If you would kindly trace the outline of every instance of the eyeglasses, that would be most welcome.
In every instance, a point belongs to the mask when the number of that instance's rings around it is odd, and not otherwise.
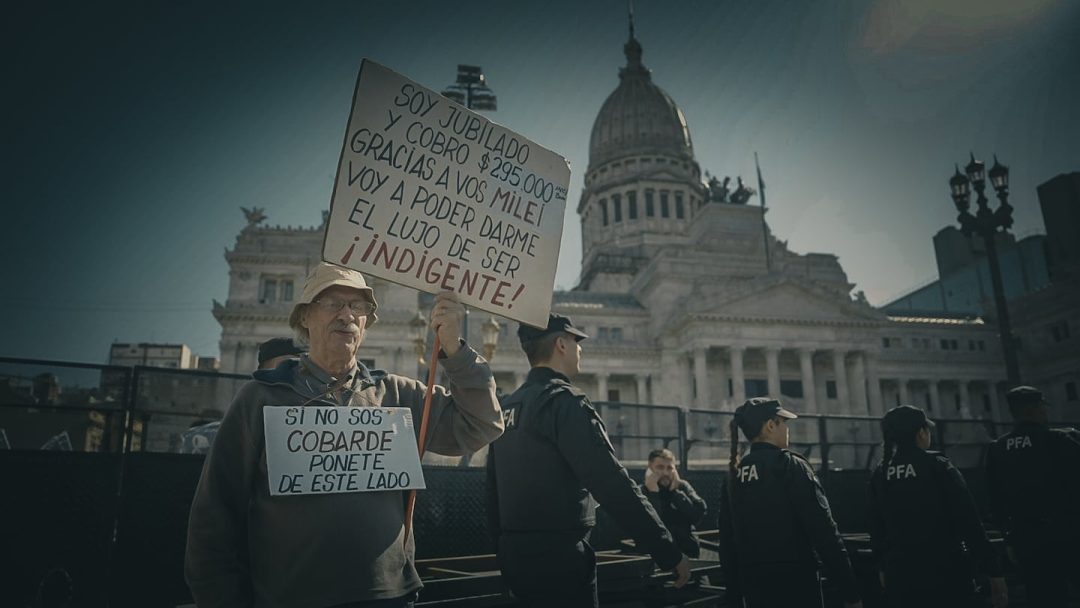
[[[358,316],[368,316],[374,311],[374,307],[372,303],[366,300],[361,300],[345,301],[333,298],[321,298],[312,302],[324,310],[331,313],[338,313],[346,304],[354,315]]]

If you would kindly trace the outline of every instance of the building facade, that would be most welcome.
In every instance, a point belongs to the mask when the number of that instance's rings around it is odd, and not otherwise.
[[[1075,277],[1080,266],[1080,171],[1059,175],[1038,186],[1037,191],[1047,233],[1047,254],[1050,264],[1050,275],[1056,280],[1061,280],[1071,277]]]
[[[994,297],[989,265],[981,237],[965,237],[957,227],[949,226],[939,231],[934,239],[939,278],[885,304],[882,308],[890,314],[936,313],[943,312],[959,315],[984,315],[993,308]],[[1000,233],[996,245],[1006,298],[1011,300],[1047,287],[1050,281],[1046,250],[1046,236],[1039,234],[1028,236],[1017,241],[1010,233]]]
[[[590,136],[590,157],[577,210],[582,226],[583,265],[577,287],[554,293],[553,310],[569,315],[593,337],[586,344],[580,377],[576,381],[594,400],[728,410],[752,395],[779,395],[801,412],[876,415],[901,402],[928,407],[934,416],[976,418],[1000,415],[1004,374],[995,328],[977,316],[944,314],[892,314],[872,306],[857,292],[832,253],[795,253],[769,230],[763,207],[752,202],[755,191],[738,179],[703,176],[685,117],[673,99],[653,82],[638,41],[632,35],[624,47],[627,63],[619,72],[619,83],[600,109]],[[226,256],[230,267],[230,291],[225,303],[214,302],[214,315],[222,326],[221,370],[245,372],[254,369],[256,345],[267,338],[289,334],[287,317],[309,268],[319,260],[323,227],[297,229],[262,226],[263,214],[255,210]],[[418,374],[414,320],[427,314],[431,297],[373,278],[381,321],[361,346],[361,357],[381,368],[408,375]],[[516,323],[495,319],[502,325],[492,364],[499,387],[508,392],[523,381],[528,366],[515,337]],[[468,341],[480,345],[480,327],[491,315],[473,312]]]
[[[197,367],[198,358],[186,344],[132,343],[114,343],[110,345],[109,365],[118,366],[141,366],[158,367],[174,369],[192,369]]]

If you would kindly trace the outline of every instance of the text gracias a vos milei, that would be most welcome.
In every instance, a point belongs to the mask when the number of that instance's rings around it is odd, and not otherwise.
[[[427,220],[434,219],[458,228],[446,250],[446,256],[469,263],[476,241],[462,234],[474,234],[496,245],[488,245],[480,261],[482,269],[514,280],[522,266],[518,253],[534,258],[539,233],[517,227],[510,218],[531,226],[540,226],[546,207],[552,200],[565,200],[565,189],[524,169],[530,154],[530,147],[505,130],[495,138],[496,126],[449,104],[442,120],[430,113],[444,100],[439,97],[405,83],[393,100],[394,107],[387,110],[388,120],[379,132],[366,128],[356,129],[350,140],[350,148],[360,159],[348,159],[348,184],[369,195],[381,191],[391,176],[376,167],[380,162],[424,182],[416,185],[400,180],[388,199],[399,206],[385,229],[385,234],[425,248],[419,256],[409,247],[382,242],[371,221],[376,204],[358,196],[347,220],[374,233],[361,254],[361,260],[400,273],[411,273],[432,285],[477,296],[509,309],[524,289],[489,273],[473,271],[429,253],[442,239],[440,226]],[[494,195],[488,198],[488,181],[461,171],[472,155],[472,142],[485,149],[477,164],[483,175],[499,180]],[[476,226],[475,204],[492,214],[502,213],[510,217],[502,220],[485,213]],[[468,204],[441,194],[437,190],[467,198]],[[341,261],[346,264],[355,250],[351,247]],[[414,118],[406,127],[402,118],[408,113]],[[395,143],[394,136],[403,137],[406,143]],[[435,125],[423,122],[428,115]],[[520,186],[524,195],[511,190]],[[448,164],[439,171],[442,160]]]

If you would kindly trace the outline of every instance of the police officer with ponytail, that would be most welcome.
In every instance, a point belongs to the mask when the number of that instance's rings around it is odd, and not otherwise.
[[[887,411],[881,422],[884,441],[884,458],[872,474],[869,489],[871,546],[879,567],[880,579],[891,605],[897,608],[967,607],[980,605],[975,590],[973,575],[976,571],[990,579],[992,605],[996,608],[1004,608],[1008,602],[1008,595],[999,560],[985,533],[975,503],[959,470],[941,453],[929,451],[933,424],[921,409],[908,405],[902,405]]]
[[[739,407],[731,424],[732,449],[727,483],[722,490],[719,513],[720,557],[726,576],[729,605],[751,608],[822,608],[822,598],[818,568],[818,557],[824,563],[827,576],[838,587],[848,608],[862,608],[860,593],[843,544],[823,490],[810,464],[801,456],[788,450],[789,438],[787,424],[798,417],[782,407],[778,400],[754,397]],[[740,460],[738,444],[739,429],[752,444]]]

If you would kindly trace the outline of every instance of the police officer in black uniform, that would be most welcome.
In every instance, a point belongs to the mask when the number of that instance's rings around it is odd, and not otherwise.
[[[1040,391],[1030,386],[1019,386],[1007,392],[1007,400],[1015,425],[1012,431],[996,440],[990,447],[987,456],[987,469],[992,509],[995,522],[1006,535],[1011,554],[1019,565],[1030,605],[1041,607],[1067,606],[1069,601],[1069,582],[1075,584],[1080,577],[1080,478],[1080,433],[1075,429],[1053,429],[1048,426],[1049,406]]]
[[[788,450],[788,422],[798,417],[783,408],[778,400],[754,397],[737,409],[731,425],[732,448],[728,482],[722,490],[719,514],[720,557],[726,576],[729,605],[756,608],[821,608],[822,600],[816,553],[821,559],[831,580],[839,586],[847,608],[862,607],[859,589],[822,487],[809,463],[801,456]],[[738,454],[738,429],[753,443],[740,461]]]
[[[999,560],[985,533],[975,503],[959,470],[943,454],[929,451],[933,424],[921,409],[908,405],[901,405],[888,411],[882,419],[884,458],[872,474],[869,486],[871,544],[890,603],[898,608],[967,607],[979,605],[972,574],[976,570],[990,578],[992,603],[997,608],[1003,608],[1009,600]]]
[[[585,538],[595,523],[595,498],[622,528],[628,531],[662,569],[674,569],[678,588],[689,579],[689,564],[647,500],[614,455],[604,424],[584,393],[570,383],[580,369],[581,348],[578,342],[586,337],[566,316],[551,314],[547,327],[539,330],[522,324],[517,333],[532,368],[524,384],[502,401],[506,431],[490,446],[487,461],[488,520],[497,542],[497,558],[504,580],[523,605],[542,607],[597,607],[595,555]]]

